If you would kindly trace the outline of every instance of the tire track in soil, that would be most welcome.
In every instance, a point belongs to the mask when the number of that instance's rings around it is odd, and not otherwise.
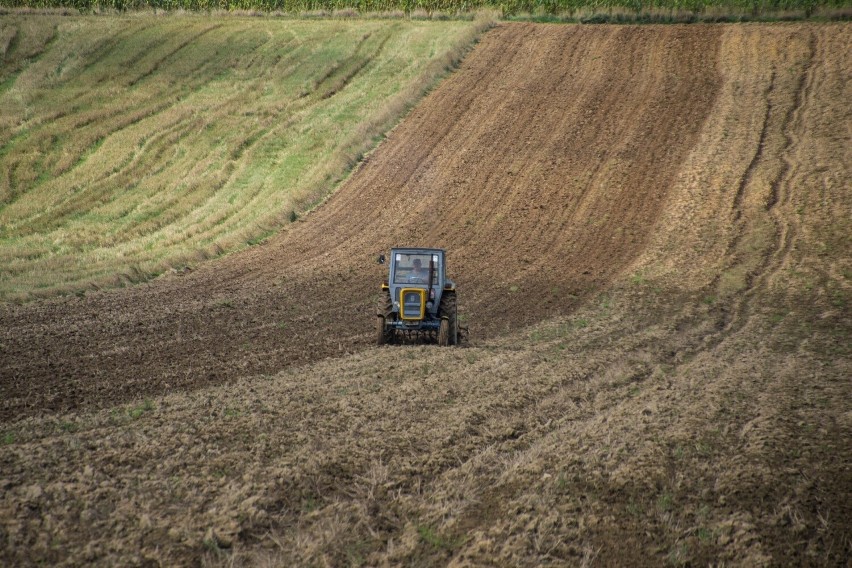
[[[759,223],[766,217],[774,227],[771,242],[762,252],[759,264],[747,273],[743,290],[730,311],[722,312],[716,336],[710,344],[717,344],[746,325],[750,317],[751,307],[756,295],[764,290],[766,281],[784,264],[795,236],[794,215],[779,215],[776,208],[788,200],[790,191],[789,184],[795,176],[795,161],[790,157],[796,155],[796,144],[802,137],[798,131],[803,128],[800,117],[809,101],[814,79],[814,63],[817,53],[817,36],[811,31],[808,35],[802,63],[792,89],[781,89],[782,95],[789,95],[789,99],[773,102],[772,95],[775,90],[779,68],[772,71],[765,95],[766,110],[757,147],[754,156],[743,174],[733,201],[735,231],[728,246],[729,270],[738,264],[737,249],[744,237],[756,231],[753,226]],[[745,213],[743,200],[757,168],[763,165],[770,130],[780,133],[779,147],[772,147],[768,155],[780,157],[777,167],[768,183],[768,187],[758,183],[750,190],[760,196],[765,192],[764,205],[755,212]],[[720,273],[709,288],[717,288],[722,277]]]
[[[191,273],[166,277],[138,287],[0,308],[0,420],[82,408],[105,407],[168,391],[194,389],[248,375],[275,373],[283,368],[368,347],[382,269],[374,257],[395,244],[446,247],[450,272],[460,286],[460,307],[478,340],[571,311],[585,297],[605,286],[641,252],[666,201],[667,190],[700,131],[720,84],[715,63],[722,28],[678,26],[595,27],[516,24],[500,26],[486,35],[458,69],[422,102],[336,194],[311,214],[262,245],[204,265]]]

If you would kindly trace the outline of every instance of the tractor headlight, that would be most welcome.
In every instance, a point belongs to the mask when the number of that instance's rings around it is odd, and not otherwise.
[[[427,310],[431,311],[431,310],[433,306],[433,302],[430,301],[426,303]]]

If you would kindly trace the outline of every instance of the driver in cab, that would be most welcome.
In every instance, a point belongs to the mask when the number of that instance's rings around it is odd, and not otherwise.
[[[413,261],[413,267],[409,275],[409,282],[424,283],[428,280],[428,270],[422,266],[422,260],[416,257]]]

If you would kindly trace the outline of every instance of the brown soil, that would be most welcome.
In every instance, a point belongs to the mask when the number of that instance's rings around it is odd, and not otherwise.
[[[3,450],[0,454],[0,564],[137,565],[443,565],[462,566],[667,565],[845,565],[852,554],[852,383],[852,254],[852,143],[852,25],[790,25],[623,27],[503,25],[488,34],[460,68],[418,107],[333,197],[287,232],[254,249],[140,287],[2,309]],[[470,348],[404,347],[368,348],[372,310],[382,272],[373,257],[396,243],[446,247],[474,339]]]
[[[394,245],[437,246],[449,250],[449,267],[460,288],[461,309],[478,340],[572,310],[589,291],[600,289],[642,250],[680,166],[694,144],[721,83],[715,65],[722,27],[645,27],[540,27],[523,25],[496,28],[450,79],[426,99],[334,197],[294,228],[256,248],[204,266],[188,275],[163,278],[145,286],[0,309],[3,361],[0,370],[0,419],[115,404],[136,397],[217,384],[245,375],[274,373],[291,365],[365,348],[369,344],[372,309],[383,273],[374,258]]]

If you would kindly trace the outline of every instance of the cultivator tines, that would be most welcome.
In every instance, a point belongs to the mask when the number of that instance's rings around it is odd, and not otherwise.
[[[397,330],[396,334],[397,343],[402,344],[414,345],[415,344],[432,344],[437,343],[437,333],[433,331],[413,330]]]

